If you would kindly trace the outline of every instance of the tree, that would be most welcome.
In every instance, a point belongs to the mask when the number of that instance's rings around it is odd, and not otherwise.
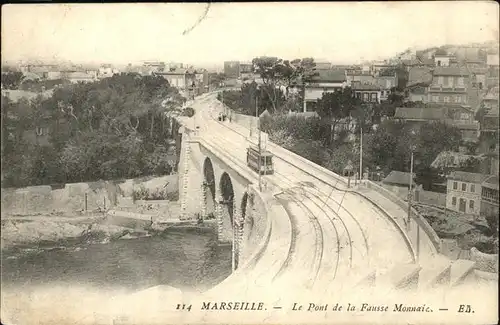
[[[317,102],[317,109],[316,111],[322,120],[324,126],[325,140],[328,147],[332,142],[334,137],[334,133],[338,124],[343,121],[349,125],[351,114],[361,106],[361,100],[357,98],[353,95],[353,91],[349,88],[345,88],[345,89],[333,92],[329,92],[323,93],[322,97]]]
[[[1,83],[3,88],[8,89],[18,89],[20,85],[23,78],[23,74],[20,72],[14,71],[16,72],[2,72],[1,77]]]
[[[22,99],[15,103],[2,98],[2,125],[8,136],[2,143],[4,170],[9,170],[1,186],[24,186],[32,184],[46,184],[52,182],[63,182],[88,181],[121,177],[134,177],[160,170],[168,173],[168,168],[158,159],[151,158],[162,154],[168,147],[167,137],[171,136],[170,124],[163,113],[167,111],[179,111],[185,99],[161,77],[155,76],[142,77],[136,74],[121,74],[93,83],[64,85],[55,89],[49,99],[39,96],[30,101]],[[25,139],[25,131],[31,131],[41,122],[48,123],[50,130],[50,146],[35,146]],[[164,166],[154,167],[155,161]]]
[[[262,88],[270,101],[272,108],[271,113],[277,112],[279,107],[279,87],[285,84],[285,75],[290,75],[290,66],[285,64],[283,59],[275,57],[259,57],[252,60],[253,71],[259,74],[264,84]]]

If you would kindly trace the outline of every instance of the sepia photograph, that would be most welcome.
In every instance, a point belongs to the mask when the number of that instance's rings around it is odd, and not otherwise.
[[[492,1],[393,1],[384,2],[342,2],[54,3],[8,4],[1,7],[1,323],[7,325],[294,324],[498,324],[499,199],[499,5]]]

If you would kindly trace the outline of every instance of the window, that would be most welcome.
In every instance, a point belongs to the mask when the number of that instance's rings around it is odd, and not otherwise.
[[[475,186],[476,185],[472,184],[471,185],[470,191],[474,193],[475,191]]]
[[[464,85],[464,79],[463,77],[459,77],[457,80],[457,86],[459,87],[463,87]]]
[[[471,200],[469,202],[469,208],[470,210],[474,210],[474,202],[475,201]]]
[[[367,93],[363,93],[363,100],[368,101],[369,99],[369,94]]]
[[[377,98],[377,94],[375,93],[371,93],[370,100],[370,101],[375,102]]]
[[[437,66],[441,66],[441,62],[439,59],[437,62]]]
[[[439,102],[439,96],[432,96],[432,101],[435,102]]]
[[[452,197],[452,205],[455,206],[456,205],[456,201],[457,201],[456,197]]]
[[[480,90],[481,88],[482,90],[483,86],[482,82],[479,82],[478,84]]]
[[[444,96],[444,101],[445,103],[449,103],[450,101],[450,97],[448,96]]]
[[[453,182],[453,188],[455,191],[458,187],[458,183],[457,182]]]
[[[462,191],[466,191],[466,184],[464,183],[462,183]]]
[[[438,79],[438,83],[439,85],[443,85],[444,83],[444,77],[443,76],[439,76]]]
[[[456,96],[456,102],[459,103],[461,102],[461,96]]]

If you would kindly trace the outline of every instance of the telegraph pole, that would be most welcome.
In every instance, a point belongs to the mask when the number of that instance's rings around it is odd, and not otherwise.
[[[408,229],[410,229],[411,208],[412,202],[412,190],[413,172],[413,147],[411,150],[411,157],[410,176],[409,188],[408,201],[408,214],[407,219],[408,225]]]
[[[362,161],[363,143],[363,129],[361,124],[360,127],[360,158],[359,175],[360,184],[361,184],[362,176],[362,167],[363,163]]]
[[[259,191],[263,192],[262,191],[261,162],[262,145],[261,147],[261,138],[260,121],[258,115],[258,99],[256,99],[256,116],[257,120],[256,121],[257,125],[258,137],[258,148],[259,154],[258,161],[258,165],[259,185]]]

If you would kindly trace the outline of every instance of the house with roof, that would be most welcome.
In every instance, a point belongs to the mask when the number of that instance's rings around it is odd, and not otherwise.
[[[492,175],[484,181],[481,185],[481,207],[480,211],[482,215],[496,215],[498,218],[499,210],[499,179],[498,175]]]
[[[436,67],[433,71],[433,78],[428,90],[428,102],[442,104],[451,104],[468,105],[467,87],[470,85],[470,75],[469,70],[465,67]]]
[[[72,83],[86,82],[85,83],[89,82],[93,82],[97,80],[96,74],[89,73],[76,71],[77,72],[69,72],[65,73],[62,75],[63,79],[67,79]]]
[[[440,106],[431,106],[429,107],[397,107],[393,118],[417,125],[424,123],[441,122],[458,128],[461,132],[463,141],[472,142],[477,142],[480,134],[480,124],[474,120],[474,113],[467,108],[458,106],[454,107]]]
[[[446,208],[458,212],[466,214],[480,215],[481,197],[482,190],[481,185],[489,176],[489,175],[459,171],[453,171],[447,178],[447,187]]]
[[[384,101],[388,100],[388,98],[393,88],[397,87],[398,79],[397,75],[395,72],[391,74],[391,71],[386,70],[389,72],[385,73],[383,71],[376,76],[374,77],[375,84],[379,86],[381,90],[381,96],[379,100]]]
[[[356,82],[363,83],[371,83],[371,84],[375,83],[375,79],[372,74],[370,70],[363,70],[359,68],[351,68],[346,70],[345,71],[346,78],[347,84],[348,86],[352,86],[352,83]]]
[[[415,66],[410,68],[408,76],[408,80],[405,92],[406,101],[428,103],[428,87],[431,85],[433,77],[431,68],[427,67],[421,67]]]
[[[406,198],[408,194],[408,190],[410,186],[410,173],[406,172],[396,171],[391,171],[382,181],[382,186],[401,197]],[[413,173],[412,182],[412,188],[418,187],[415,181],[415,173]]]
[[[446,207],[451,210],[465,214],[478,215],[492,211],[498,213],[498,203],[499,199],[498,184],[498,176],[460,171],[452,171],[447,179],[447,190]]]
[[[454,56],[452,55],[450,55],[445,52],[439,52],[439,51],[435,53],[434,58],[434,65],[438,67],[443,66],[443,67],[447,67],[450,66],[450,61],[453,62]]]
[[[325,92],[332,92],[343,89],[347,86],[347,82],[345,72],[345,70],[336,70],[330,69],[328,70],[317,70],[317,75],[313,76],[310,81],[304,84],[304,90],[303,113],[310,112],[314,112],[316,103],[318,99],[320,99]]]
[[[488,111],[492,109],[494,109],[498,110],[499,104],[499,91],[500,87],[499,86],[495,86],[488,89],[488,90],[486,94],[483,98],[483,102],[484,106],[487,110]]]
[[[476,159],[482,161],[487,158],[483,155],[471,155],[463,152],[445,151],[441,151],[437,156],[433,162],[431,163],[431,167],[442,171],[448,171],[460,168],[470,159]]]
[[[360,99],[365,102],[374,103],[380,103],[382,96],[382,88],[378,85],[374,83],[370,83],[352,82],[351,87],[356,97],[356,98]]]
[[[168,71],[163,71],[161,72],[159,71],[151,73],[156,76],[160,76],[166,79],[171,86],[179,89],[184,90],[191,86],[192,86],[193,78],[188,75],[188,70],[183,68],[182,69],[175,69]]]

